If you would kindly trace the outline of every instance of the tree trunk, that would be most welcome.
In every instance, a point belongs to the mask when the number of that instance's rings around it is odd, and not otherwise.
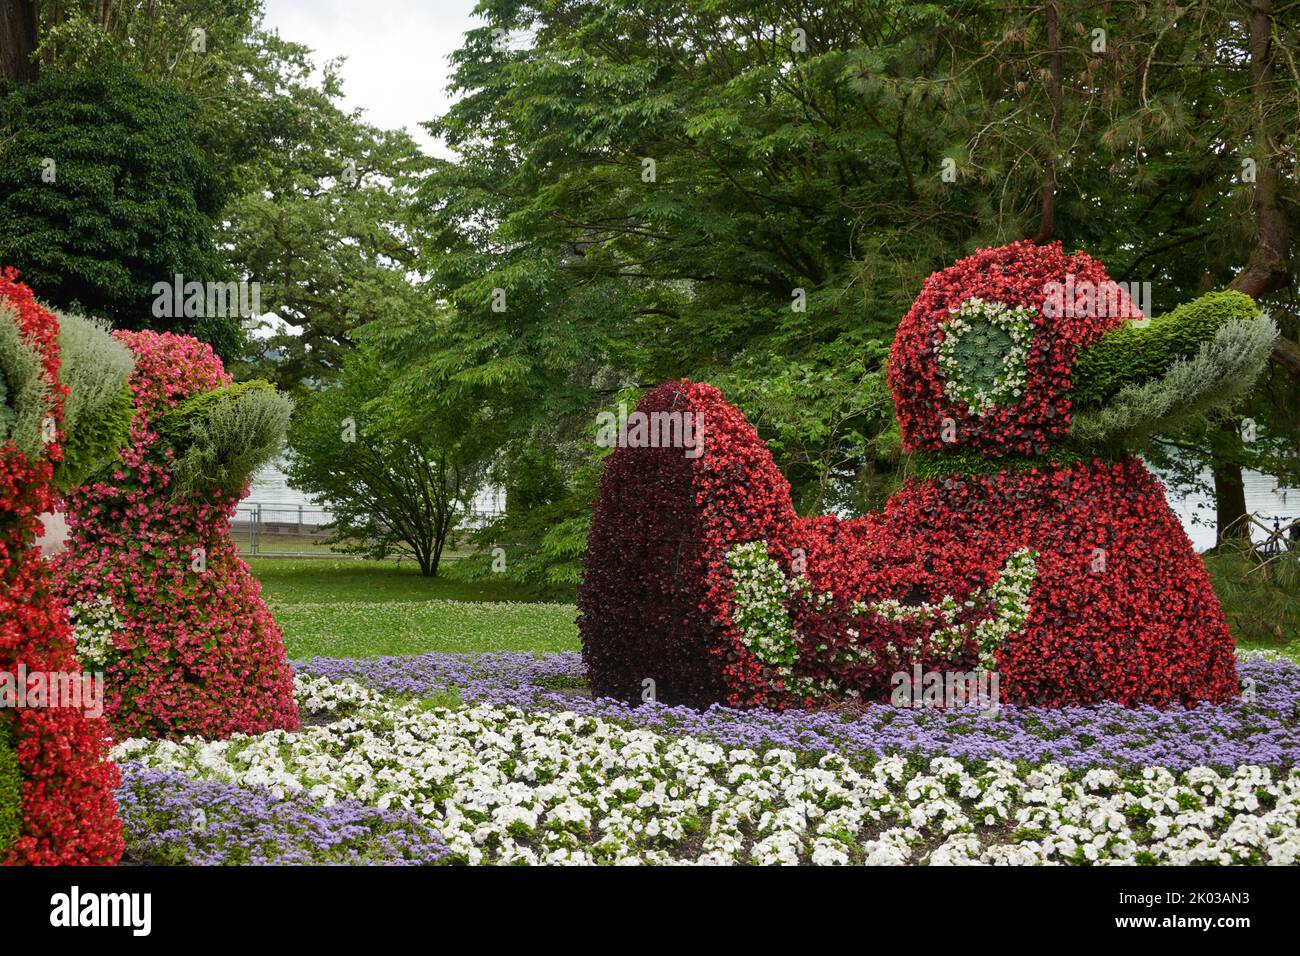
[[[38,66],[33,56],[37,45],[37,0],[5,0],[0,5],[0,77],[18,83],[34,82],[38,77]]]
[[[1216,507],[1216,548],[1229,544],[1250,547],[1250,526],[1248,522],[1241,466],[1235,462],[1215,456],[1212,462]]]
[[[1246,265],[1229,287],[1258,299],[1291,284],[1289,264],[1292,229],[1280,197],[1281,177],[1278,167],[1278,151],[1269,112],[1274,76],[1271,41],[1272,17],[1270,0],[1251,0],[1249,45],[1250,59],[1250,87],[1254,117],[1253,130],[1256,148],[1261,155],[1256,171],[1254,206],[1258,236]],[[1270,358],[1294,377],[1300,378],[1300,346],[1279,336]]]
[[[1249,25],[1250,89],[1252,102],[1254,146],[1261,157],[1257,163],[1254,202],[1257,236],[1246,265],[1228,286],[1257,300],[1290,284],[1289,268],[1291,229],[1280,196],[1281,178],[1278,168],[1278,154],[1269,110],[1274,78],[1271,42],[1272,19],[1271,0],[1251,0]],[[1250,528],[1248,524],[1241,467],[1238,463],[1215,452],[1212,458],[1216,503],[1217,546],[1232,543],[1250,547]],[[1300,377],[1300,348],[1283,337],[1278,337],[1270,358],[1294,377]]]

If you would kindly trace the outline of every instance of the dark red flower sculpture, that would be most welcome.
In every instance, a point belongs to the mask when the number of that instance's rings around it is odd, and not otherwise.
[[[8,692],[15,693],[20,676],[81,675],[66,617],[51,595],[49,571],[35,546],[40,514],[51,509],[55,463],[63,459],[63,408],[66,391],[59,379],[58,320],[36,302],[30,290],[16,281],[17,273],[9,268],[0,272],[0,334],[8,338],[0,353],[0,380],[5,386],[0,405],[6,414],[0,441],[0,674],[9,676]],[[0,712],[0,860],[7,864],[114,864],[124,850],[112,792],[119,782],[116,768],[108,761],[109,731],[104,718],[87,716],[87,707],[49,705],[24,693],[23,706],[14,698]]]
[[[653,389],[638,406],[644,429],[628,428],[606,462],[578,597],[584,656],[595,693],[631,701],[780,707],[891,700],[901,675],[996,673],[1000,701],[1057,706],[1107,700],[1160,705],[1225,700],[1238,694],[1232,638],[1202,565],[1158,483],[1126,448],[1153,431],[1241,392],[1261,369],[1277,330],[1247,296],[1216,292],[1150,321],[1094,259],[1053,246],[1018,243],[979,252],[930,277],[899,327],[887,372],[913,473],[880,512],[855,520],[795,516],[787,484],[756,431],[712,386],[680,380]],[[695,449],[645,437],[680,435],[685,421],[699,440]]]

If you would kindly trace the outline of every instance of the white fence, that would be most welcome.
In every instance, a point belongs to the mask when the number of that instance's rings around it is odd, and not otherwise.
[[[344,558],[356,556],[337,552],[326,544],[335,534],[331,526],[334,516],[328,510],[307,504],[245,501],[240,504],[232,521],[232,537],[243,556],[322,557]],[[499,517],[502,512],[474,507],[458,523],[457,539]],[[449,540],[447,549],[452,552],[454,543]]]

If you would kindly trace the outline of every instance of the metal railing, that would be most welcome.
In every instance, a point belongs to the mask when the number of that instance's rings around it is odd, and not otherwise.
[[[307,557],[350,558],[359,556],[336,551],[326,544],[334,537],[333,521],[335,516],[326,509],[309,505],[246,501],[239,504],[231,525],[232,537],[241,555],[267,557]],[[458,523],[458,538],[501,516],[499,511],[472,509]]]

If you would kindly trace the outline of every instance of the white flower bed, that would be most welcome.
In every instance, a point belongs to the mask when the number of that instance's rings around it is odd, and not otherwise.
[[[1158,768],[1127,776],[1103,769],[1076,775],[1051,763],[1022,774],[1006,761],[973,770],[950,758],[936,758],[917,773],[900,757],[857,768],[836,754],[813,758],[785,750],[730,749],[690,737],[669,737],[567,712],[537,713],[483,705],[453,710],[398,703],[353,684],[299,677],[300,698],[306,711],[352,712],[331,725],[211,743],[128,740],[117,746],[114,758],[243,785],[260,784],[278,793],[301,788],[327,804],[343,797],[414,810],[439,828],[457,858],[472,863],[935,863],[1295,863],[1300,861],[1300,770],[1275,779],[1270,770],[1247,766],[1226,777],[1204,767],[1179,775]]]

